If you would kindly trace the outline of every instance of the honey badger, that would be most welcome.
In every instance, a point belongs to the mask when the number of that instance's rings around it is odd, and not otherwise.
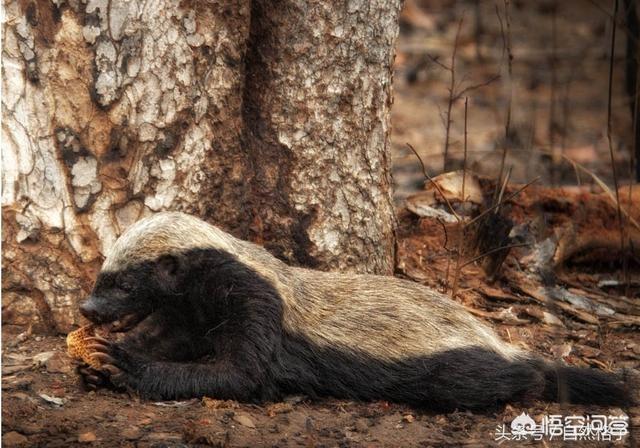
[[[91,340],[92,355],[103,367],[100,372],[89,368],[82,370],[86,382],[94,387],[107,382],[153,399],[176,399],[205,396],[246,401],[274,401],[292,393],[368,400],[379,399],[445,411],[456,409],[487,410],[503,404],[536,398],[556,400],[560,390],[564,398],[573,403],[624,404],[629,394],[620,376],[590,369],[551,365],[502,341],[491,329],[452,300],[420,284],[392,277],[331,273],[288,266],[257,245],[242,241],[199,219],[183,213],[163,212],[142,220],[130,227],[110,249],[90,297],[81,305],[81,313],[95,324],[113,323],[125,337],[118,343],[96,337]]]

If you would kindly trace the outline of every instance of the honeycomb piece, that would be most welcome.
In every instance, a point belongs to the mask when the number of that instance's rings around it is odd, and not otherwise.
[[[86,325],[68,334],[66,340],[68,353],[70,357],[84,362],[94,369],[98,369],[101,367],[100,363],[92,359],[90,352],[87,346],[88,344],[87,338],[95,335],[95,327],[92,325]]]

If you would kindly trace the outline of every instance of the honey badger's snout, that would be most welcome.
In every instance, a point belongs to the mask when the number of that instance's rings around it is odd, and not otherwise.
[[[93,323],[100,324],[108,322],[111,320],[115,320],[115,318],[111,319],[112,316],[106,315],[101,309],[99,301],[95,296],[91,295],[84,302],[80,304],[79,310],[82,315]]]
[[[145,309],[131,309],[123,307],[113,306],[108,299],[101,298],[95,295],[91,295],[81,304],[79,308],[82,315],[94,324],[100,325],[109,324],[109,331],[116,332],[122,332],[130,330],[149,315],[150,311]]]

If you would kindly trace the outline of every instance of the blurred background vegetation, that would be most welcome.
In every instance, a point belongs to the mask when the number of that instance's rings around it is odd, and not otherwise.
[[[406,143],[413,145],[432,175],[443,171],[445,146],[448,146],[448,169],[462,167],[464,150],[464,101],[468,96],[468,170],[496,178],[500,169],[503,151],[507,150],[505,169],[512,168],[511,182],[524,183],[540,176],[544,185],[569,185],[594,183],[583,171],[578,179],[574,166],[565,159],[571,159],[612,185],[613,173],[607,135],[610,57],[614,2],[599,0],[538,1],[408,0],[404,8],[397,48],[394,106],[392,110],[394,171],[397,202],[421,187],[424,179],[419,162]],[[620,1],[617,14],[617,28],[611,87],[611,140],[617,176],[622,186],[633,176],[634,129],[632,116],[637,78],[638,24],[634,1]],[[447,145],[447,117],[451,102],[449,134]],[[452,64],[455,69],[452,94]]]

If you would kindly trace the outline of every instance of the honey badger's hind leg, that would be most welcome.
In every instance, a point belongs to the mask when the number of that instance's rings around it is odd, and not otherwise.
[[[449,411],[460,409],[488,412],[499,408],[510,402],[524,402],[540,397],[545,385],[545,378],[541,371],[527,361],[511,361],[492,351],[477,347],[450,350],[419,359],[411,360],[413,374],[401,381],[408,386],[392,385],[388,390],[392,394],[400,392],[402,396],[395,398],[415,405],[441,411]]]
[[[384,360],[356,349],[346,350],[333,347],[317,347],[298,338],[287,337],[284,342],[285,364],[288,369],[298,368],[287,373],[288,378],[283,387],[288,393],[304,393],[310,396],[329,396],[365,400],[385,400],[390,402],[405,403],[416,407],[448,413],[457,409],[490,412],[508,403],[528,400],[539,397],[544,390],[545,380],[543,373],[531,363],[524,361],[511,361],[491,350],[479,347],[468,347],[448,350],[429,355],[407,357],[395,360]]]
[[[407,382],[414,385],[413,390],[420,390],[423,400],[421,405],[440,410],[467,409],[478,411],[490,411],[509,403],[527,403],[534,399],[577,404],[615,405],[623,406],[631,403],[631,390],[637,382],[636,378],[626,380],[623,374],[605,372],[597,369],[555,365],[530,355],[519,359],[509,360],[491,351],[480,348],[466,348],[443,352],[422,360],[424,368],[420,377],[411,379]]]

